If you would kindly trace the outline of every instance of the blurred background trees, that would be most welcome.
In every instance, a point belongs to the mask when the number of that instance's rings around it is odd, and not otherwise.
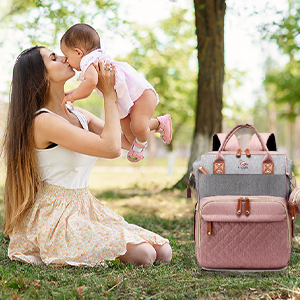
[[[288,10],[280,22],[274,22],[271,26],[267,23],[263,29],[264,39],[275,40],[282,54],[286,56],[287,62],[284,66],[280,66],[272,60],[268,60],[266,66],[266,76],[264,82],[268,101],[269,113],[272,117],[271,126],[274,132],[278,132],[283,131],[279,135],[281,145],[286,145],[289,156],[297,160],[299,155],[299,124],[297,120],[300,110],[300,56],[300,2],[295,0],[288,0]]]

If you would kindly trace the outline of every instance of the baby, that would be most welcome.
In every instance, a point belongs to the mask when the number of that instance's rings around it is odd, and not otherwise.
[[[103,97],[102,93],[96,88],[98,80],[98,74],[93,65],[93,61],[102,59],[112,62],[115,66],[115,89],[117,94],[120,117],[121,128],[128,141],[132,144],[127,156],[128,160],[132,162],[137,162],[144,158],[142,154],[147,146],[147,141],[151,130],[161,133],[159,134],[165,144],[170,144],[172,137],[172,122],[169,114],[155,118],[152,117],[159,100],[157,93],[149,82],[127,63],[114,61],[100,48],[100,39],[97,31],[87,24],[76,24],[69,28],[63,36],[60,43],[61,50],[67,58],[71,67],[81,72],[79,78],[83,82],[75,89],[64,93],[66,94],[62,104],[84,98],[88,97],[95,88],[98,94]]]

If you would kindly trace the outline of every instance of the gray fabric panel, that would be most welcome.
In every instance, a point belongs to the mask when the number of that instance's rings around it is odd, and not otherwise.
[[[287,170],[289,174],[292,174],[293,166],[293,161],[291,159],[287,158]]]
[[[285,175],[229,175],[207,174],[202,174],[200,180],[200,197],[202,198],[211,196],[226,195],[264,195],[280,197],[286,198],[287,194],[287,184]]]
[[[239,159],[233,154],[224,154],[225,162],[225,174],[262,174],[262,161],[266,154],[255,154],[248,157],[243,154]],[[274,160],[274,174],[286,174],[286,164],[288,168],[287,172],[291,173],[292,160],[287,159],[285,155],[277,154],[272,156]],[[207,153],[201,156],[202,160],[201,160],[201,164],[211,175],[213,172],[213,162],[216,154]],[[193,165],[194,169],[199,167],[200,162],[198,159]]]

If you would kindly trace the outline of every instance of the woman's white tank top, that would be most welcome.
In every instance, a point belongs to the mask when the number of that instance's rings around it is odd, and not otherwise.
[[[60,186],[69,189],[78,189],[87,187],[89,182],[90,173],[98,158],[75,152],[58,145],[48,149],[36,149],[39,170],[42,182],[46,182],[46,183]],[[84,115],[74,108],[70,106],[67,106],[70,112],[77,116],[84,130],[88,130],[88,125],[87,120]],[[50,113],[54,114],[62,118],[62,117],[45,108],[41,108],[37,113],[44,111]]]

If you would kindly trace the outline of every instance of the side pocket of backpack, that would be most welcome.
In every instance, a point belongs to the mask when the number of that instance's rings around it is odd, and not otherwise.
[[[291,216],[292,220],[294,221],[297,214],[300,214],[300,188],[295,188],[291,194],[289,200],[289,209]]]

